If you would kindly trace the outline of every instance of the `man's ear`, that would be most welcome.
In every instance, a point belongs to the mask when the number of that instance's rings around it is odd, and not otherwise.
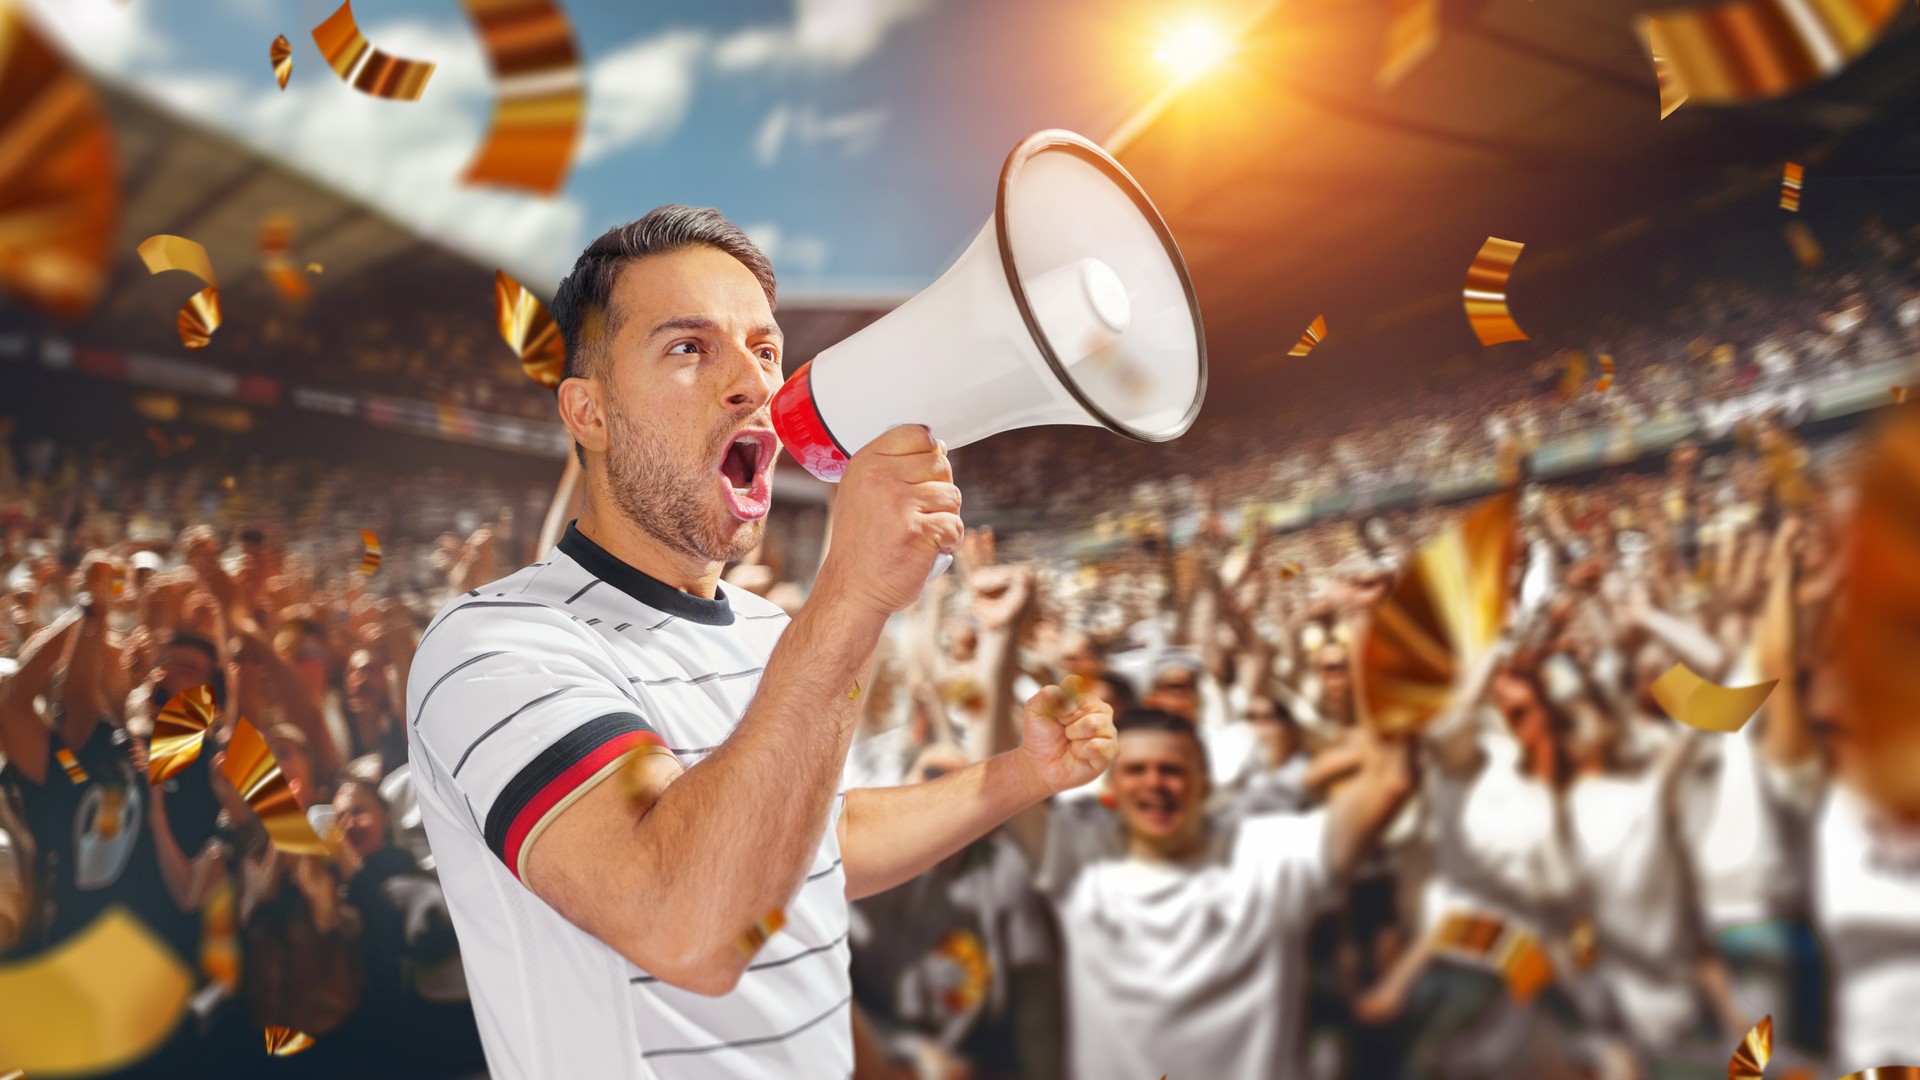
[[[566,378],[558,385],[558,406],[561,417],[573,440],[589,452],[604,453],[609,443],[606,415],[601,405],[602,388],[596,379],[583,377]]]

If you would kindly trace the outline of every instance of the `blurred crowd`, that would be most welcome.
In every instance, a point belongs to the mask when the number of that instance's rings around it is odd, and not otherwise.
[[[1121,757],[1107,777],[1015,821],[905,886],[855,905],[851,933],[861,1077],[1233,1076],[1717,1076],[1752,1023],[1772,1016],[1783,1062],[1816,1071],[1920,1063],[1920,832],[1848,788],[1834,787],[1816,674],[1840,581],[1839,537],[1855,504],[1855,434],[1804,443],[1786,424],[1762,418],[1717,451],[1684,445],[1658,466],[1524,488],[1504,645],[1465,678],[1425,737],[1388,738],[1357,708],[1356,674],[1367,618],[1418,548],[1460,515],[1457,505],[1334,520],[1284,534],[1228,521],[1226,484],[1188,484],[1180,513],[1200,522],[1189,540],[1151,529],[1097,558],[1010,557],[982,530],[885,639],[848,769],[850,786],[888,785],[935,776],[1017,742],[1022,703],[1047,684],[1104,697],[1120,716]],[[448,475],[380,478],[312,464],[254,465],[231,477],[46,444],[0,448],[0,945],[8,962],[56,951],[117,905],[137,917],[194,976],[193,1005],[164,1047],[128,1075],[480,1075],[484,1068],[450,923],[413,807],[400,702],[416,637],[445,599],[530,562],[545,493]],[[329,857],[282,852],[218,767],[239,717],[261,730]],[[1782,680],[1758,718],[1731,736],[1679,727],[1651,699],[1650,683],[1676,662],[1727,686]],[[153,717],[175,693],[211,685],[219,713],[200,761],[156,786],[145,779]],[[778,558],[732,568],[729,581],[793,607],[804,591],[771,571]],[[267,1059],[260,1032],[281,1025],[315,1038],[301,1055]],[[362,573],[361,528],[376,528],[386,557],[375,575]]]

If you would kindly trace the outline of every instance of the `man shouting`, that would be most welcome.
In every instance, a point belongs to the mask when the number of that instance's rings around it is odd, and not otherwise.
[[[521,1078],[844,1077],[852,1072],[846,902],[905,882],[1026,807],[1100,774],[1116,752],[1111,713],[1096,703],[1031,720],[1021,748],[914,787],[841,791],[841,778],[866,672],[887,616],[914,601],[937,554],[959,545],[961,499],[942,446],[923,427],[896,427],[853,456],[838,494],[830,553],[797,617],[719,580],[724,565],[756,547],[764,531],[777,446],[766,409],[781,376],[782,335],[775,321],[772,266],[744,234],[714,211],[667,205],[596,239],[560,286],[552,309],[568,351],[558,407],[582,462],[586,493],[581,515],[544,559],[455,600],[426,631],[408,683],[408,736],[425,824],[446,891],[490,1065],[496,1076]]]

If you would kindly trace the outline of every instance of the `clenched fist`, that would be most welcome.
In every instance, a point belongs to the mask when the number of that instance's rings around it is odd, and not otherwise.
[[[1021,759],[1050,794],[1083,785],[1102,774],[1112,764],[1118,749],[1112,708],[1093,694],[1083,681],[1071,676],[1065,681],[1072,692],[1059,686],[1047,686],[1026,702]]]
[[[816,592],[884,616],[911,605],[921,592],[936,557],[959,546],[965,531],[958,513],[962,501],[943,448],[923,426],[911,425],[889,429],[851,457],[835,501],[831,548],[820,572]]]

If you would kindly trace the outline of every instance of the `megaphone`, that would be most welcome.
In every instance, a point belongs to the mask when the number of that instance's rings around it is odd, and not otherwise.
[[[894,425],[922,423],[951,447],[963,446],[1002,431],[1048,424],[1100,426],[1135,440],[1165,442],[1188,431],[1198,414],[1206,388],[1206,352],[1200,314],[1187,268],[1167,226],[1141,187],[1116,160],[1091,141],[1070,132],[1049,129],[1028,137],[1011,152],[1001,172],[994,213],[958,260],[936,282],[875,323],[815,356],[792,375],[771,400],[772,423],[785,449],[814,476],[829,482],[840,479],[852,454]]]

